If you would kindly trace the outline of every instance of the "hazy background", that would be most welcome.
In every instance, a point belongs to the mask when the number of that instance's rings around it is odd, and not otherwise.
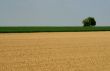
[[[85,18],[89,16],[95,17],[98,26],[110,26],[110,0],[0,0],[0,26],[35,26],[33,25],[38,26],[82,26],[82,25],[81,21]]]

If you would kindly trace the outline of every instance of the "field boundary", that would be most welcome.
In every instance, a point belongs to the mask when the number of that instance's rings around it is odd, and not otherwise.
[[[24,33],[37,32],[85,32],[92,31],[90,32],[95,31],[110,31],[110,26],[102,27],[56,27],[52,26],[48,27],[49,26],[42,26],[44,27],[40,26],[42,27],[36,26],[32,27],[34,26],[30,27],[0,27],[0,33]]]

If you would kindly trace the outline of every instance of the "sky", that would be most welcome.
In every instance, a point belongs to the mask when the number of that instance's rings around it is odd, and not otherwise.
[[[95,18],[97,23],[97,26],[110,26],[110,0],[0,0],[0,26],[81,26],[83,25],[82,22],[83,19],[90,16]]]

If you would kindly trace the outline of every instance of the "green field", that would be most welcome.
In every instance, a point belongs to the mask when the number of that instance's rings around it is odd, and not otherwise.
[[[24,33],[31,32],[78,32],[91,31],[110,31],[110,26],[105,26],[107,27],[103,26],[105,27],[68,27],[70,26],[66,27],[67,26],[61,27],[47,26],[41,26],[43,27],[39,26],[33,26],[35,27],[31,26],[33,27],[0,27],[0,33],[22,33],[26,32]]]

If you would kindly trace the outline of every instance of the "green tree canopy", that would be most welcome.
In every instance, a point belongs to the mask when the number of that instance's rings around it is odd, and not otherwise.
[[[96,21],[95,21],[94,17],[87,17],[89,18],[85,18],[82,22],[84,26],[95,26],[96,25]]]

